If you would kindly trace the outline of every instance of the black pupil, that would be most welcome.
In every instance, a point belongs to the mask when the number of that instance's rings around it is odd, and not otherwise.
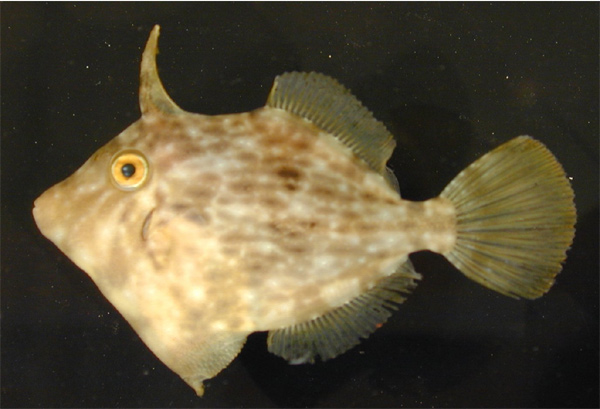
[[[126,164],[122,166],[121,171],[121,172],[124,177],[129,178],[134,175],[135,171],[136,170],[134,165],[132,164]]]

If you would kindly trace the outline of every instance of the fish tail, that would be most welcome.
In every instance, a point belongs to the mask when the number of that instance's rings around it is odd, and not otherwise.
[[[449,183],[440,196],[450,200],[454,204],[456,211],[457,235],[454,247],[443,255],[457,268],[469,278],[488,288],[512,297],[533,299],[542,296],[552,286],[574,237],[576,216],[573,191],[562,167],[548,149],[541,143],[527,136],[521,136],[513,139],[483,156],[460,173]]]

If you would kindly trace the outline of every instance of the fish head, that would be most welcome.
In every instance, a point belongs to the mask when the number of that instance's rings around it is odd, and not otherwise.
[[[152,153],[143,142],[144,121],[139,121],[94,153],[80,168],[67,178],[44,192],[34,203],[33,216],[41,232],[97,282],[110,279],[111,270],[117,275],[122,269],[111,264],[115,263],[121,265],[142,245],[144,221],[149,213],[156,207],[155,195],[156,183],[153,173],[154,162]],[[139,259],[144,253],[137,251],[135,259]]]
[[[211,199],[211,188],[220,185],[215,172],[206,172],[205,164],[198,164],[199,141],[204,134],[196,125],[203,123],[210,129],[216,129],[203,115],[187,113],[178,107],[166,93],[158,76],[155,60],[159,27],[155,25],[142,57],[140,80],[140,100],[142,117],[97,151],[72,175],[44,192],[34,203],[33,216],[40,231],[79,267],[90,276],[103,294],[125,318],[159,359],[180,376],[201,396],[203,380],[213,377],[237,355],[249,332],[242,302],[235,291],[228,291],[224,297],[221,290],[238,288],[235,275],[219,274],[216,266],[223,266],[223,261],[216,250],[214,235],[208,230],[207,215],[202,213]],[[235,263],[228,263],[227,268],[235,271]]]
[[[167,151],[167,163],[161,160],[160,152],[165,152],[165,142],[168,138],[170,124],[177,123],[178,116],[189,115],[175,104],[167,94],[159,78],[156,65],[157,43],[159,27],[155,26],[142,57],[139,94],[142,117],[97,151],[71,176],[47,190],[34,203],[33,216],[41,232],[93,279],[106,296],[113,286],[120,287],[127,276],[123,271],[151,271],[155,269],[145,243],[153,213],[157,208],[157,188],[162,166],[168,168],[176,159]]]

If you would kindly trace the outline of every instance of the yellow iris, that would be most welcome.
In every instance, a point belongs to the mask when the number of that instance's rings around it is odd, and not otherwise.
[[[110,167],[111,177],[116,186],[121,189],[129,191],[138,189],[145,183],[148,178],[149,172],[149,165],[147,160],[141,152],[134,150],[125,150],[119,152],[113,156]]]

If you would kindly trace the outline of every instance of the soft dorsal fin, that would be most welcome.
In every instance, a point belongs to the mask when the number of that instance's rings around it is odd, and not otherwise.
[[[385,176],[385,166],[395,147],[395,141],[383,124],[375,119],[369,110],[344,87],[332,78],[315,72],[306,73],[296,72],[290,72],[276,77],[266,104],[267,107],[279,108],[309,120],[315,125],[339,139],[374,170],[380,174]]]
[[[363,294],[315,319],[288,327],[268,332],[268,348],[270,352],[287,360],[292,364],[313,363],[317,354],[323,361],[336,357],[358,344],[361,338],[366,338],[384,323],[399,304],[405,300],[404,295],[410,293],[416,286],[416,281],[422,277],[414,269],[408,258],[394,274],[383,279],[374,287]]]
[[[160,25],[155,25],[151,32],[144,51],[142,57],[140,77],[140,85],[139,96],[140,108],[143,115],[153,112],[160,112],[170,114],[175,114],[184,112],[181,108],[174,103],[165,90],[159,77],[156,62],[156,58],[160,29]]]

